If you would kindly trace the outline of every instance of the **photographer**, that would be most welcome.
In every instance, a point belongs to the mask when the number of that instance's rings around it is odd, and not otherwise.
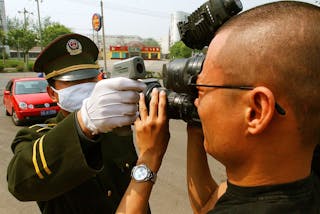
[[[143,83],[125,78],[106,79],[98,81],[99,67],[96,63],[99,51],[94,42],[87,37],[77,34],[66,34],[54,40],[41,52],[34,65],[35,72],[44,72],[49,85],[47,90],[52,99],[60,106],[61,110],[55,118],[50,119],[44,124],[39,124],[19,130],[11,146],[14,155],[8,167],[7,177],[9,191],[20,201],[36,201],[42,213],[49,214],[74,214],[114,213],[130,181],[131,168],[135,165],[137,158],[131,131],[126,135],[119,135],[115,128],[132,124],[137,117],[139,94],[145,87]]]
[[[232,18],[219,29],[211,43],[201,72],[197,80],[198,97],[195,102],[201,121],[202,129],[188,123],[187,177],[189,196],[194,213],[320,213],[320,180],[311,170],[311,162],[314,149],[320,140],[318,129],[320,125],[320,59],[320,8],[306,3],[282,1],[259,6]],[[158,171],[163,155],[166,150],[169,138],[167,119],[165,115],[165,99],[162,91],[159,100],[157,90],[153,90],[149,113],[145,110],[144,100],[139,101],[141,118],[136,121],[137,142],[140,153],[138,159],[139,164],[145,164],[154,174]],[[118,209],[122,213],[136,213],[144,207],[152,189],[153,181],[147,176],[134,176]],[[207,161],[207,153],[225,165],[228,179],[226,183],[218,185],[212,178]],[[147,178],[139,182],[139,177]]]

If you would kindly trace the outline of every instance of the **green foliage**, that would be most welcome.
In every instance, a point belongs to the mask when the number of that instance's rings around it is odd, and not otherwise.
[[[176,42],[173,46],[170,47],[170,57],[171,59],[178,58],[187,58],[191,56],[192,54],[192,49],[188,47],[181,41],[178,41],[180,42]]]
[[[159,43],[154,39],[152,38],[146,38],[148,39],[144,39],[142,43],[146,46],[155,47],[160,47]]]
[[[0,29],[0,42],[2,46],[5,45],[6,45],[6,36],[4,31]]]
[[[8,59],[8,54],[6,53],[4,53],[4,59]],[[3,54],[1,52],[0,57],[2,60],[3,58]]]
[[[8,60],[5,65],[5,67],[9,67],[14,68],[18,66],[19,65],[23,65],[23,61],[19,60],[21,61],[15,60]]]
[[[4,70],[4,66],[2,65],[0,65],[0,72],[3,72]]]
[[[33,47],[41,44],[36,44],[40,42],[39,31],[39,24],[33,24],[26,19],[26,23],[16,18],[10,19],[9,17],[8,22],[8,43],[10,47],[15,49],[18,51],[22,51],[26,53]],[[51,22],[49,17],[46,17],[42,24],[42,40],[43,46],[45,46],[54,39],[59,36],[64,34],[71,33],[71,30],[63,25],[55,22]],[[1,40],[1,34],[0,37]]]
[[[20,41],[23,37],[23,29],[21,28],[12,28],[14,29],[9,29],[8,36],[8,45],[13,48],[17,50],[21,50],[20,45]]]
[[[18,65],[16,68],[18,72],[23,72],[24,70],[24,65]]]
[[[31,48],[37,45],[37,36],[35,32],[34,31],[21,28],[16,28],[18,29],[10,29],[8,33],[8,42],[9,46],[17,50],[18,51],[22,50],[24,53],[28,53]]]
[[[4,68],[10,68],[10,71],[18,71],[20,72],[25,71],[25,65],[23,60],[11,59],[9,59],[5,61],[5,63],[4,65],[2,60],[0,60],[0,70],[1,72],[1,67],[3,68],[2,71],[6,69]],[[33,66],[34,62],[35,61],[30,61],[28,64],[27,69],[28,67],[28,71],[32,71]]]
[[[20,38],[20,46],[24,53],[28,53],[30,49],[37,45],[37,35],[34,31],[28,30],[24,30],[23,32],[23,36],[24,37]]]
[[[53,24],[49,24],[44,28],[42,36],[43,38],[43,45],[45,46],[51,42],[53,40],[59,36],[66,34],[71,33],[71,30],[63,25],[62,25],[58,23],[51,23]]]
[[[28,71],[33,71],[33,68],[34,62],[28,62]]]
[[[146,78],[153,78],[162,79],[163,77],[162,78],[162,73],[160,72],[150,71],[146,71]]]

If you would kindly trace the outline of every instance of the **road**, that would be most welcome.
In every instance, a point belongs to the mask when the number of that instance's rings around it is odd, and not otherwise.
[[[163,163],[158,174],[158,178],[153,190],[150,200],[150,202],[152,213],[159,214],[176,213],[187,214],[192,213],[189,203],[186,187],[186,125],[183,121],[171,120],[170,123],[170,128],[171,136],[167,152],[164,158]],[[16,133],[21,127],[14,126],[10,117],[6,116],[4,110],[2,102],[3,90],[8,79],[14,76],[36,76],[36,73],[0,73],[0,107],[1,111],[0,116],[0,172],[1,176],[0,185],[0,214],[25,214],[40,213],[35,203],[36,202],[19,202],[8,192],[6,178],[6,168],[12,156],[12,153],[10,149],[10,144]],[[209,157],[209,163],[214,177],[217,182],[225,181],[225,171],[224,167],[213,159]],[[157,68],[161,68],[161,65],[153,65]]]

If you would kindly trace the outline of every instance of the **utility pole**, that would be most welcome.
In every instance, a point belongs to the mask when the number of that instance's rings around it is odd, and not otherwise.
[[[103,41],[102,39],[103,43],[102,41],[103,45],[103,54],[104,68],[104,72],[106,72],[107,76],[109,72],[107,70],[106,54],[105,41],[105,37],[104,24],[104,20],[103,5],[103,1],[101,0],[101,5],[100,3],[101,7],[102,25],[102,37]]]
[[[18,11],[18,13],[23,13],[24,17],[24,30],[28,29],[27,28],[27,19],[26,14],[30,14],[33,15],[33,13],[28,11],[24,8],[23,11]]]
[[[37,7],[38,19],[39,29],[39,33],[40,45],[41,51],[43,50],[42,37],[42,29],[41,25],[40,12],[39,4],[39,0],[35,0],[37,3]],[[41,1],[42,3],[42,0]]]
[[[27,13],[33,15],[33,13],[28,11],[24,8],[24,10],[22,11],[18,11],[18,13],[23,13],[24,17],[24,33],[26,33],[27,27],[27,17],[26,15]],[[28,70],[28,57],[29,57],[24,51],[24,58],[25,70]]]

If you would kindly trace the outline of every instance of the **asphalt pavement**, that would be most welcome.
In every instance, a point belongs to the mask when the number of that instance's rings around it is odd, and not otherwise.
[[[158,174],[158,178],[151,195],[150,202],[152,213],[157,214],[166,214],[170,213],[187,214],[192,213],[188,199],[186,184],[186,123],[179,120],[170,120],[170,128],[171,136],[167,152],[164,158],[163,163]],[[0,73],[0,110],[1,108],[0,117],[0,173],[1,177],[0,182],[0,214],[27,214],[40,213],[35,203],[36,202],[21,202],[17,200],[7,191],[6,170],[9,162],[12,157],[12,153],[10,149],[10,145],[16,133],[21,127],[16,127],[12,122],[10,117],[5,115],[5,113],[2,102],[4,88],[6,83],[11,77],[18,76],[36,76],[36,73]],[[223,166],[209,156],[209,164],[212,170],[212,173],[216,181],[219,183],[225,179],[225,170]],[[155,66],[151,69],[158,72],[162,67],[163,61],[149,61],[147,66]]]

